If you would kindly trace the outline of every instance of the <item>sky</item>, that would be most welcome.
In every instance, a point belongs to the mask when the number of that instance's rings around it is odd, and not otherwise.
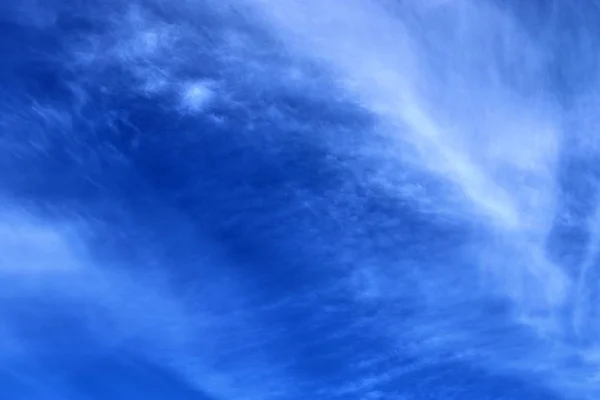
[[[595,1],[439,0],[0,0],[0,398],[11,400],[297,400],[452,400],[586,400],[600,397],[600,179],[599,89],[600,7]]]

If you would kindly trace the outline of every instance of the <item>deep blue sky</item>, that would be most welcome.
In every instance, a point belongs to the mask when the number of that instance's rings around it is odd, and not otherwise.
[[[217,400],[378,399],[595,399],[599,392],[597,298],[599,137],[596,132],[598,8],[590,2],[540,2],[343,0],[318,0],[65,1],[0,1],[0,398],[9,400],[182,399]]]

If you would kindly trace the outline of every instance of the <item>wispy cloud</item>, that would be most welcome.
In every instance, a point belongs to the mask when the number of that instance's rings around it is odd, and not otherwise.
[[[563,317],[564,310],[588,283],[580,277],[578,289],[570,270],[572,266],[559,264],[548,254],[547,239],[553,229],[562,192],[558,182],[558,172],[565,155],[564,125],[566,113],[556,101],[556,88],[550,80],[552,54],[546,43],[539,41],[516,19],[491,3],[466,1],[440,2],[435,7],[417,2],[347,1],[342,5],[332,2],[306,1],[246,1],[255,8],[257,18],[286,41],[289,48],[329,68],[340,89],[350,94],[355,101],[380,119],[382,131],[397,142],[398,165],[431,173],[452,185],[437,190],[440,209],[446,210],[444,203],[451,199],[456,218],[482,225],[489,236],[472,255],[481,267],[481,274],[493,277],[488,291],[512,300],[517,323],[523,323],[545,338],[549,349],[563,346],[564,353],[552,362],[539,352],[521,360],[527,368],[549,362],[553,367],[540,367],[553,375],[566,368],[561,359],[579,351],[562,341],[571,329],[569,320]],[[478,298],[466,301],[463,293],[440,295],[436,290],[446,290],[434,284],[423,295],[434,297],[433,308],[445,303],[456,306],[418,321],[426,327],[428,321],[442,320]],[[450,270],[423,278],[448,284],[454,271]],[[448,342],[442,346],[475,346],[477,340],[468,332],[468,339]],[[468,323],[474,335],[486,335],[475,320]],[[592,329],[593,321],[579,321],[580,329]],[[576,375],[569,375],[561,383],[572,384]],[[582,372],[579,381],[585,386],[586,374]],[[580,267],[584,275],[589,263]],[[389,189],[394,191],[392,175]],[[496,344],[497,350],[504,351],[501,344]],[[438,331],[454,330],[449,326]]]
[[[33,365],[46,355],[72,351],[64,348],[49,349],[41,346],[34,339],[17,333],[27,327],[43,325],[43,321],[56,315],[68,315],[78,320],[81,328],[91,337],[95,352],[121,352],[134,354],[171,370],[201,392],[219,398],[275,398],[283,389],[272,371],[269,375],[270,383],[265,384],[262,371],[269,369],[257,355],[238,359],[225,366],[219,366],[229,351],[227,347],[241,341],[256,340],[252,332],[258,327],[251,320],[251,315],[244,312],[240,297],[231,287],[220,285],[217,289],[215,280],[196,285],[198,290],[193,302],[174,293],[163,279],[157,278],[156,274],[143,276],[119,269],[116,265],[99,265],[90,258],[83,243],[76,237],[85,237],[85,226],[65,220],[51,223],[24,211],[5,211],[2,218],[0,245],[2,252],[0,271],[3,289],[0,296],[3,312],[2,344],[7,347],[2,356],[4,367],[23,373],[33,373],[31,369],[23,369],[22,365]],[[214,271],[216,265],[199,265],[195,267]]]
[[[19,330],[59,314],[72,316],[98,349],[132,354],[171,370],[200,392],[222,399],[284,399],[310,394],[328,398],[359,395],[369,399],[385,398],[382,387],[413,372],[449,361],[472,363],[489,370],[541,376],[547,386],[584,397],[595,394],[597,359],[595,265],[598,255],[597,206],[581,212],[581,196],[573,196],[575,205],[564,202],[570,189],[562,177],[569,163],[597,159],[593,96],[578,98],[569,112],[558,100],[552,77],[553,50],[512,15],[490,2],[464,1],[403,2],[368,0],[327,1],[317,0],[212,0],[111,7],[98,14],[82,11],[90,25],[76,23],[60,54],[45,58],[68,72],[72,101],[61,105],[25,94],[3,101],[0,122],[7,133],[0,141],[6,180],[0,205],[0,309],[1,360],[8,366],[41,358],[41,347]],[[188,286],[172,282],[181,266],[144,248],[149,267],[101,257],[94,250],[92,218],[77,214],[53,218],[23,204],[10,190],[25,178],[18,166],[49,157],[56,138],[83,143],[79,127],[123,123],[112,109],[89,116],[96,92],[108,97],[115,90],[116,96],[152,99],[154,106],[174,117],[206,118],[212,123],[228,124],[226,112],[242,112],[239,125],[261,146],[269,146],[281,126],[328,153],[328,162],[361,182],[361,188],[384,195],[439,225],[463,228],[462,244],[430,264],[413,261],[399,244],[396,258],[378,253],[379,241],[410,243],[411,228],[402,216],[385,216],[381,235],[357,215],[369,208],[347,184],[325,189],[320,198],[289,189],[277,217],[310,207],[326,223],[306,222],[306,236],[315,242],[297,240],[296,253],[317,249],[314,261],[340,280],[272,304],[253,302],[253,286],[230,266],[235,263],[212,249],[219,246],[200,235],[189,238],[203,258],[190,267],[206,273],[207,278]],[[314,326],[296,328],[320,344],[353,334],[380,348],[362,359],[348,364],[353,379],[341,378],[327,386],[298,365],[317,363],[298,346],[284,355],[278,352],[292,342],[293,329],[276,327],[277,312],[295,314],[301,311],[315,317]],[[280,94],[299,95],[308,103],[353,105],[372,121],[356,146],[329,134],[340,126],[323,126],[294,115],[293,107],[269,99]],[[42,31],[68,22],[57,9],[26,5],[11,13],[18,24]],[[580,262],[563,261],[552,248],[551,237],[571,222],[586,238]],[[82,154],[60,145],[83,169],[94,148]],[[414,239],[414,245],[437,251],[433,234]],[[329,315],[344,316],[332,332],[319,332]],[[589,178],[592,196],[597,185],[596,174],[584,165],[582,174]],[[268,121],[270,132],[254,133],[260,118]],[[570,117],[580,122],[580,133],[569,136]],[[336,348],[331,358],[352,359]],[[407,355],[420,361],[397,365]],[[322,299],[342,298],[327,307]],[[182,143],[190,132],[177,132]],[[174,218],[172,228],[185,226]]]

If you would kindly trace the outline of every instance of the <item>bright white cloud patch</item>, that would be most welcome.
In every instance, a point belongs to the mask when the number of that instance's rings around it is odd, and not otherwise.
[[[180,95],[181,99],[182,108],[194,112],[198,112],[203,110],[208,106],[215,96],[215,93],[209,82],[197,81],[193,81],[183,84],[182,86]]]
[[[79,261],[69,239],[71,232],[63,227],[52,224],[46,224],[25,213],[19,212],[12,213],[6,209],[0,219],[0,273],[24,278],[74,272],[78,271],[83,267]]]

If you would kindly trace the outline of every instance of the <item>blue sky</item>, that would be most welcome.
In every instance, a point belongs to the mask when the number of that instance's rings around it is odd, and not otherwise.
[[[598,7],[593,2],[457,0],[243,0],[53,1],[0,2],[0,394],[9,400],[192,399],[204,400],[387,399],[597,399],[600,389],[600,353],[597,282],[599,249],[597,90]]]

